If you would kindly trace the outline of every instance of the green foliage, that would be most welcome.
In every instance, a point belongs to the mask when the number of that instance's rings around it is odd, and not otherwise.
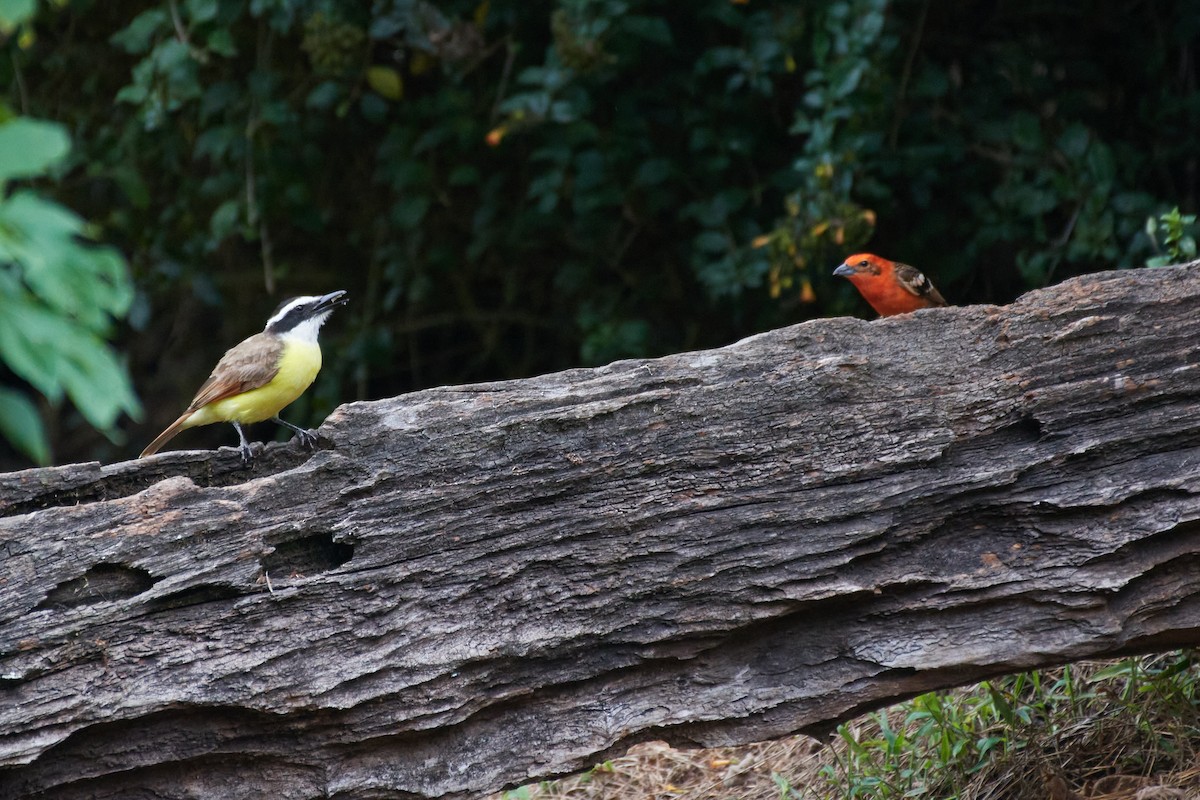
[[[969,786],[995,786],[1000,771],[1016,796],[1013,775],[1024,774],[1040,789],[1043,767],[1057,767],[1070,760],[1066,754],[1076,748],[1112,773],[1186,766],[1193,755],[1180,744],[1200,737],[1196,714],[1200,669],[1192,651],[1131,659],[1088,670],[1074,667],[1012,675],[959,691],[929,693],[839,727],[835,761],[821,768],[828,784],[794,796],[875,800],[894,798],[955,798],[969,793]],[[1113,751],[1123,752],[1124,761],[1114,759]]]
[[[0,193],[4,190],[8,181],[38,176],[48,171],[50,167],[62,161],[70,146],[69,138],[60,125],[17,117],[7,121],[0,128]]]
[[[867,249],[918,265],[952,302],[1005,302],[1028,288],[1106,266],[1137,266],[1170,245],[1145,228],[1146,218],[1172,206],[1195,211],[1184,180],[1197,148],[1195,75],[1182,68],[1200,32],[1200,11],[1182,0],[1113,8],[903,0],[837,0],[827,3],[634,0],[557,0],[549,5],[475,0],[381,0],[355,5],[322,0],[192,0],[147,4],[77,0],[40,4],[0,61],[12,105],[32,115],[69,121],[77,148],[47,193],[99,223],[128,255],[144,299],[138,340],[203,342],[208,365],[284,294],[348,288],[358,316],[328,330],[327,344],[345,356],[328,362],[312,412],[352,394],[377,397],[427,385],[499,378],[720,344],[771,326],[863,308],[852,288],[828,274],[852,250]],[[172,412],[203,366],[136,346],[133,367]],[[167,313],[191,302],[226,325],[218,330],[175,330],[193,318]]]
[[[887,0],[859,0],[830,4],[815,14],[813,39],[809,45],[815,63],[804,75],[804,92],[790,132],[805,136],[796,162],[797,188],[785,200],[786,219],[769,238],[771,259],[770,294],[777,299],[800,283],[802,300],[816,300],[812,287],[813,278],[825,283],[829,264],[838,264],[845,255],[863,247],[873,232],[876,214],[855,201],[858,165],[867,153],[880,150],[880,133],[862,125],[857,113],[865,97],[878,92],[878,82],[864,87],[894,48],[896,40],[883,38]],[[820,273],[811,276],[809,266]]]
[[[1190,231],[1194,230],[1197,217],[1193,214],[1181,214],[1180,209],[1176,207],[1169,212],[1161,214],[1157,220],[1153,217],[1146,218],[1146,232],[1152,243],[1156,252],[1161,254],[1146,259],[1146,266],[1157,267],[1178,263],[1196,258],[1197,248],[1195,237]],[[1161,245],[1159,241],[1160,232],[1162,237]]]
[[[539,790],[544,791],[550,787],[553,782],[543,781],[537,784],[526,785],[502,792],[500,796],[504,800],[531,800],[536,796],[535,791],[535,786]]]
[[[367,34],[361,27],[336,18],[321,11],[316,11],[304,23],[304,37],[300,45],[308,56],[316,73],[320,75],[337,76],[349,73],[362,65],[366,52]]]
[[[772,773],[772,779],[775,783],[779,791],[779,800],[795,800],[803,796],[792,786],[790,781],[785,777],[777,773]]]
[[[0,358],[14,375],[56,404],[66,395],[91,425],[112,435],[119,414],[140,412],[124,369],[104,340],[112,333],[112,321],[127,313],[133,296],[124,260],[115,249],[86,244],[87,228],[76,214],[28,189],[7,190],[12,181],[48,173],[65,159],[70,141],[61,125],[17,117],[0,124],[0,308]],[[49,462],[50,449],[38,410],[27,394],[15,388],[0,387],[0,434],[37,463]]]
[[[29,19],[35,11],[36,0],[0,0],[0,33],[7,35],[19,25]]]

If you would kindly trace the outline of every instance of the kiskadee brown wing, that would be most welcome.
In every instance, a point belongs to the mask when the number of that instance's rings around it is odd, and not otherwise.
[[[278,338],[260,332],[246,339],[225,353],[186,410],[192,412],[219,400],[264,386],[277,374],[282,347]]]

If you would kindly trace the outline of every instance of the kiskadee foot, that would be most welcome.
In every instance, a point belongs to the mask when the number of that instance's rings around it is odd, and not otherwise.
[[[302,446],[310,450],[314,448],[317,442],[318,437],[315,431],[301,428],[276,416],[272,420],[293,431]]]
[[[248,468],[254,456],[253,452],[249,443],[240,424],[236,422],[232,422],[239,436],[240,442],[238,448],[241,457],[243,468]]]
[[[305,429],[298,429],[296,433],[296,438],[304,448],[311,450],[315,448],[317,441],[317,435],[314,431]]]

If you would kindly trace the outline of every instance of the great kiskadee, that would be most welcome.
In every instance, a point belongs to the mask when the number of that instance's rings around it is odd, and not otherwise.
[[[238,432],[243,463],[249,463],[252,453],[241,425],[270,419],[294,431],[304,446],[311,447],[316,441],[316,434],[283,420],[277,415],[311,385],[321,366],[322,359],[318,341],[318,331],[336,306],[346,304],[346,292],[340,290],[321,296],[304,296],[285,301],[267,322],[264,331],[246,339],[226,352],[184,413],[145,448],[140,457],[152,455],[183,429],[220,422],[231,422]]]

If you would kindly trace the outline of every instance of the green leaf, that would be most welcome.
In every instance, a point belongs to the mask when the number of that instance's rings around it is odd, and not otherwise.
[[[172,93],[181,99],[199,96],[199,86],[195,74],[196,61],[189,46],[176,39],[172,38],[156,46],[150,59],[161,75],[168,79]]]
[[[629,15],[621,18],[620,23],[625,32],[662,46],[670,46],[674,43],[671,30],[666,20],[660,17],[655,17],[639,15]]]
[[[141,83],[134,83],[122,87],[116,94],[114,99],[118,102],[128,103],[132,105],[140,105],[148,98],[148,89],[146,85]]]
[[[1028,112],[1023,111],[1013,114],[1010,123],[1010,133],[1014,144],[1020,149],[1032,151],[1039,150],[1042,146],[1042,135],[1040,122],[1037,116]]]
[[[1075,160],[1081,159],[1087,150],[1091,137],[1087,127],[1078,123],[1074,123],[1065,130],[1058,139],[1057,147],[1068,159]]]
[[[635,185],[650,186],[661,184],[671,176],[673,171],[672,162],[665,158],[653,158],[645,161],[640,164],[634,176],[633,182]]]
[[[61,380],[72,402],[90,424],[108,433],[123,410],[136,420],[142,411],[133,395],[127,375],[110,349],[101,340],[72,330],[60,339],[59,344],[65,357],[61,363]]]
[[[197,159],[208,158],[218,163],[237,152],[234,148],[244,140],[244,134],[234,125],[214,125],[203,132],[196,138],[194,148],[194,155]]]
[[[5,314],[0,315],[0,355],[15,375],[26,381],[54,403],[62,397],[58,365],[57,335],[63,328],[62,322],[26,300],[9,297],[6,301]]]
[[[386,39],[396,34],[402,30],[404,24],[399,14],[394,13],[373,18],[368,31],[369,37],[373,39]]]
[[[9,442],[39,465],[47,465],[50,460],[49,447],[41,417],[33,403],[23,393],[0,386],[0,432]]]
[[[331,107],[342,95],[342,88],[337,82],[328,80],[320,83],[310,92],[305,102],[306,106],[313,109],[322,110]]]
[[[227,58],[235,56],[237,52],[232,36],[228,29],[222,28],[217,28],[210,33],[207,38],[207,46],[210,51]]]
[[[108,177],[119,187],[135,209],[144,210],[150,205],[150,195],[146,182],[135,165],[126,163],[112,166],[107,173]]]
[[[400,73],[395,69],[388,66],[375,65],[368,68],[366,72],[366,79],[371,88],[381,96],[389,100],[397,101],[403,98],[404,92],[404,84]]]
[[[601,151],[594,149],[589,149],[578,154],[575,160],[575,173],[576,191],[582,191],[591,190],[603,183],[606,176],[606,168],[607,162],[605,156]]]
[[[16,178],[26,178],[44,174],[46,170],[62,161],[70,150],[70,140],[65,127],[57,123],[19,117],[0,124],[0,182]]]
[[[11,29],[31,18],[36,8],[36,0],[0,0],[0,29]]]
[[[839,63],[831,75],[831,91],[836,98],[845,98],[856,90],[865,71],[869,65],[865,60],[853,64]]]
[[[41,198],[31,191],[22,190],[0,204],[0,256],[23,265],[24,284],[53,310],[73,318],[84,327],[99,334],[106,333],[110,315],[121,315],[128,307],[132,294],[123,258],[114,249],[85,246],[80,240],[84,227],[83,220],[67,209]]]
[[[391,220],[400,228],[407,230],[415,229],[424,218],[430,206],[429,198],[422,196],[413,196],[405,200],[401,200],[392,206]]]
[[[122,411],[135,415],[141,412],[126,373],[104,341],[112,326],[112,318],[127,313],[133,294],[124,259],[116,249],[87,244],[87,226],[76,213],[25,188],[0,199],[0,263],[8,262],[0,272],[0,300],[5,311],[0,316],[0,358],[13,373],[54,403],[66,394],[89,422],[111,437],[115,420]],[[43,168],[67,151],[62,127],[19,118],[0,126],[0,166],[7,176],[29,174],[29,159]],[[0,400],[0,434],[41,464],[49,459],[49,450],[35,410],[23,396],[6,389]],[[14,165],[10,150],[14,141],[28,142],[31,136],[42,147],[21,146],[26,163]],[[47,140],[62,136],[61,146],[46,147]]]
[[[479,184],[480,178],[480,172],[476,166],[469,164],[461,164],[455,166],[450,172],[447,178],[447,183],[452,186],[466,186]]]
[[[388,104],[383,98],[376,94],[372,93],[366,93],[361,98],[359,102],[360,111],[365,119],[371,122],[376,123],[382,122],[386,118],[388,111]]]
[[[121,410],[136,416],[141,412],[127,376],[108,347],[98,338],[64,318],[39,307],[27,304],[16,313],[0,318],[0,350],[14,372],[29,382],[52,401],[57,402],[65,391],[73,403],[91,424],[101,430],[111,428]]]
[[[219,4],[218,0],[186,0],[185,6],[192,21],[196,23],[208,22],[216,17],[219,9]]]
[[[1086,161],[1091,183],[1106,184],[1112,181],[1116,175],[1116,163],[1110,148],[1102,142],[1094,142],[1087,153]]]
[[[132,55],[146,52],[150,47],[155,37],[169,24],[166,10],[159,8],[151,8],[135,17],[130,24],[110,37],[109,41]]]
[[[730,243],[727,235],[721,232],[712,230],[702,231],[696,238],[695,241],[697,248],[703,251],[711,253],[720,253],[728,251],[730,247]]]
[[[1135,669],[1135,659],[1127,658],[1114,663],[1110,664],[1095,672],[1088,677],[1088,682],[1094,684],[1115,678],[1130,678]]]
[[[223,202],[214,212],[210,221],[210,228],[214,241],[220,242],[233,233],[239,224],[240,218],[240,204],[238,200],[231,199]]]

